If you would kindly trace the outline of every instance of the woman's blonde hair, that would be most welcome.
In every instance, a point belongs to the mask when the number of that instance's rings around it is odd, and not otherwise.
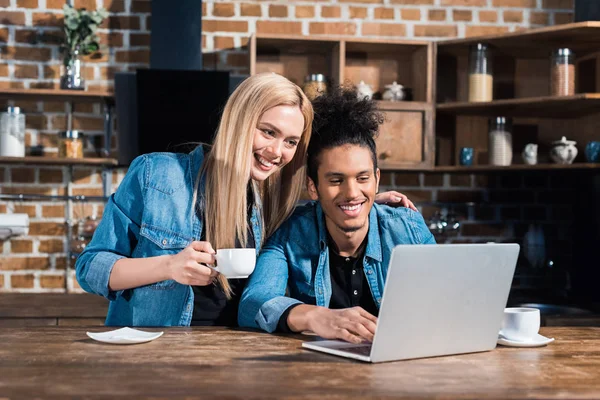
[[[313,111],[310,101],[299,87],[284,77],[273,73],[265,73],[252,76],[242,82],[230,97],[226,105],[211,149],[199,173],[196,184],[205,176],[205,186],[204,193],[200,193],[204,215],[205,240],[211,243],[214,249],[234,248],[237,240],[245,247],[248,241],[248,215],[247,192],[249,183],[251,183],[255,201],[262,204],[262,212],[258,215],[262,230],[261,243],[268,237],[291,215],[304,187],[306,178],[306,155],[312,127]],[[260,118],[268,110],[279,105],[298,106],[304,117],[303,131],[294,156],[290,162],[263,182],[251,182],[251,167],[253,156],[253,142]],[[219,281],[228,298],[232,295],[231,288],[226,278],[219,274]]]

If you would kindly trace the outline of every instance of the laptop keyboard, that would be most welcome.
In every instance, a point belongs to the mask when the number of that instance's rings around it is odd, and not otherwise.
[[[343,351],[366,356],[370,356],[371,350],[371,345],[366,346],[362,345],[363,346],[347,347],[342,348],[344,349],[339,349]]]

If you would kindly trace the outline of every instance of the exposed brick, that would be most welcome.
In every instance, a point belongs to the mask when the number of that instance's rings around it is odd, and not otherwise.
[[[138,13],[151,13],[151,1],[144,1],[132,0],[131,5],[131,12]],[[203,15],[206,15],[204,9],[205,11],[206,4],[204,1],[202,5],[203,7]]]
[[[390,0],[391,5],[392,4],[411,5],[432,5],[434,4],[434,0]]]
[[[333,35],[356,35],[356,24],[353,23],[337,22],[324,23],[320,22],[312,22],[309,27],[310,34]],[[364,26],[369,24],[364,24],[363,28],[364,30]],[[366,34],[363,30],[363,34]]]
[[[202,20],[202,30],[205,32],[248,32],[248,21],[225,21],[221,20],[217,21],[213,20]],[[271,22],[275,24],[284,24],[287,22],[258,21],[257,26],[257,32],[258,30],[258,25],[262,22]],[[275,28],[274,33],[278,32]]]
[[[103,3],[103,7],[108,11],[112,13],[117,13],[124,12],[125,10],[125,1],[123,0],[104,0]],[[147,3],[151,4],[150,0]],[[132,5],[132,12],[133,10],[133,3]],[[131,2],[134,3],[135,1]]]
[[[64,223],[50,222],[30,222],[29,235],[34,236],[38,235],[43,236],[61,236],[66,234],[66,227]]]
[[[375,8],[374,13],[374,18],[377,19],[394,19],[394,9],[392,8],[386,8],[380,7],[382,8]]]
[[[530,191],[520,190],[499,190],[501,191],[492,190],[489,194],[490,198],[490,202],[495,203],[533,203],[534,199],[534,192]]]
[[[0,76],[4,77],[8,77],[9,73],[8,65],[4,64],[1,64],[0,67]]]
[[[554,16],[554,20],[555,24],[565,24],[573,22],[573,13],[555,13]]]
[[[56,190],[52,187],[48,187],[32,186],[34,187],[26,186],[13,185],[11,186],[6,186],[2,188],[2,193],[7,194],[33,194],[40,195],[38,194],[49,195],[55,195],[53,194],[63,195],[65,194],[64,190]]]
[[[32,253],[33,251],[33,242],[30,240],[11,240],[10,243],[11,249],[11,253]]]
[[[452,174],[450,177],[450,185],[452,186],[465,187],[469,187],[471,184],[471,179],[470,175],[466,174]]]
[[[416,25],[414,28],[415,36],[442,37],[453,37],[457,36],[457,27],[453,25]]]
[[[428,190],[402,190],[402,193],[406,195],[411,201],[415,203],[420,202],[427,201],[431,201],[432,197],[432,192]]]
[[[136,16],[116,16],[112,15],[105,19],[99,27],[103,29],[118,30],[139,30],[141,26],[140,17]]]
[[[6,204],[0,204],[0,213],[5,213],[7,212],[7,208]]]
[[[225,37],[217,36],[213,38],[214,42],[214,48],[217,49],[221,49],[234,48],[234,38],[230,37]]]
[[[435,174],[429,173],[425,173],[424,176],[424,186],[439,187],[443,186],[444,179],[444,175],[439,173]]]
[[[503,15],[504,21],[504,22],[509,23],[521,23],[523,20],[523,12],[521,11],[515,11],[511,10],[509,11],[504,11]]]
[[[130,36],[130,45],[133,46],[149,46],[150,44],[150,34],[142,33],[131,33]]]
[[[487,0],[441,0],[441,5],[444,6],[471,6],[482,7],[487,5]]]
[[[456,21],[472,21],[472,11],[468,10],[453,10],[453,20]]]
[[[12,46],[3,46],[1,49],[3,59],[15,60],[38,61],[51,61],[51,52],[49,48],[28,47]]]
[[[33,29],[20,29],[15,31],[15,42],[20,43],[24,43],[36,45],[37,44],[48,44],[57,45],[62,43],[63,39],[63,35],[61,31],[57,30],[52,30],[40,31]]]
[[[115,55],[116,62],[138,63],[142,63],[146,64],[149,63],[150,57],[150,50],[133,50],[129,51],[117,51]]]
[[[17,7],[22,8],[38,8],[38,0],[17,0]]]
[[[383,0],[339,0],[340,3],[364,3],[381,4],[385,1]]]
[[[466,37],[480,36],[487,35],[491,35],[505,33],[509,31],[508,27],[499,27],[477,26],[466,26]]]
[[[401,173],[397,172],[394,174],[395,180],[395,185],[398,186],[416,186],[416,187],[420,186],[419,178],[419,174],[417,173]]]
[[[12,276],[11,274],[11,287],[17,289],[22,289],[33,288],[34,286],[34,275],[32,274],[20,275],[13,274]]]
[[[58,270],[62,270],[66,269],[66,257],[56,257],[55,260],[55,268]]]
[[[419,9],[404,9],[404,8],[400,10],[402,20],[415,20],[417,21],[421,19],[421,13]]]
[[[482,192],[478,191],[464,190],[439,190],[437,194],[437,200],[443,202],[481,202],[483,197]]]
[[[0,292],[3,288],[4,286],[4,275],[0,275]]]
[[[574,0],[542,0],[542,8],[547,9],[566,9],[573,10],[574,8]]]
[[[341,16],[341,8],[338,6],[322,6],[321,11],[321,17],[326,18],[340,18]],[[376,9],[376,13],[377,11],[379,9]],[[392,16],[393,14],[393,9],[392,11]]]
[[[108,33],[98,33],[99,39],[100,39],[100,43],[104,45],[108,45],[110,47],[122,47],[123,45],[123,33],[121,32],[112,32]]]
[[[295,7],[295,14],[296,18],[313,18],[315,15],[315,10],[314,6],[309,6],[299,5]]]
[[[41,130],[46,128],[47,126],[47,117],[44,115],[27,115],[26,122],[26,129],[32,129]]]
[[[39,172],[39,182],[42,183],[62,183],[63,181],[63,174],[62,170],[50,169],[40,169]]]
[[[262,15],[262,10],[260,5],[258,4],[242,3],[240,7],[241,16],[254,16],[261,17]],[[296,9],[300,8],[297,5]],[[297,13],[296,15],[298,17],[299,17]]]
[[[508,7],[529,8],[535,8],[537,4],[536,5],[536,0],[493,0],[492,6],[495,7]]]
[[[77,184],[84,184],[91,183],[92,181],[92,176],[94,175],[93,171],[92,171],[88,169],[75,169],[73,173],[73,182]]]
[[[433,9],[428,11],[428,19],[431,21],[442,21],[446,20],[446,10],[442,9]]]
[[[389,172],[384,172],[382,171],[380,176],[380,180],[379,184],[383,186],[390,186],[392,183],[392,179],[393,173]]]
[[[349,7],[349,17],[352,19],[363,19],[367,17],[367,9],[363,7]]]
[[[213,3],[213,16],[222,17],[231,17],[235,15],[234,3]]]
[[[92,188],[80,188],[76,189],[73,189],[73,195],[94,196],[103,196],[103,189],[101,188],[96,188],[98,189]]]
[[[13,209],[14,214],[15,213],[23,213],[27,214],[30,218],[36,217],[36,206],[34,205],[16,204]]]
[[[63,205],[43,205],[42,208],[42,216],[46,218],[61,218],[65,216],[65,209]]]
[[[32,21],[34,26],[46,26],[63,27],[64,23],[64,17],[60,14],[56,14],[48,12],[42,13],[34,12],[32,15]]]
[[[545,12],[531,12],[530,17],[530,22],[531,24],[542,25],[547,25],[549,22],[549,14]]]
[[[65,0],[46,0],[46,8],[49,9],[62,9],[65,3]]]
[[[66,278],[64,274],[59,275],[44,275],[40,276],[40,287],[47,289],[57,289],[65,287]]]
[[[500,224],[463,224],[461,229],[461,233],[466,236],[505,236],[509,231],[508,225]]]
[[[74,0],[74,8],[84,8],[88,10],[92,10],[96,9],[96,0]]]
[[[0,23],[6,25],[25,25],[25,13],[21,11],[0,11]]]
[[[22,65],[15,65],[14,74],[15,78],[26,79],[34,79],[38,78],[38,65],[24,64]]]
[[[24,86],[23,82],[6,81],[2,81],[1,83],[0,81],[0,88],[14,88],[12,89],[20,88],[24,88]]]
[[[18,258],[0,258],[0,270],[8,271],[9,270],[38,270],[47,269],[49,266],[49,259],[46,257],[22,257]]]
[[[480,22],[497,22],[498,18],[498,13],[495,11],[479,11],[479,18]]]
[[[362,35],[375,36],[406,36],[406,25],[402,24],[396,24],[374,23],[363,23],[362,30]]]
[[[73,125],[73,129],[86,131],[102,131],[104,127],[104,121],[101,116],[95,117],[86,117],[78,115],[75,115],[72,120]],[[65,130],[67,127],[67,121],[65,116],[61,115],[57,115],[52,118],[52,125],[54,129],[61,130]]]
[[[280,18],[284,18],[288,16],[288,7],[285,5],[273,4],[269,6],[269,16],[271,17]]]
[[[16,167],[11,169],[11,181],[17,183],[31,183],[35,182],[35,168]]]
[[[40,240],[39,251],[41,253],[62,253],[66,250],[64,248],[64,244],[63,240],[55,239],[51,239],[47,240]]]
[[[8,41],[9,31],[8,33],[8,28],[0,28],[0,42],[4,42],[4,43]]]

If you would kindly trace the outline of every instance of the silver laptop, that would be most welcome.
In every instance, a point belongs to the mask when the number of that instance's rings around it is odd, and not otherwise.
[[[495,348],[516,265],[519,249],[519,244],[443,244],[439,245],[399,245],[393,249],[373,343],[358,345],[336,340],[320,340],[302,343],[304,348],[373,363],[436,356],[487,351]]]

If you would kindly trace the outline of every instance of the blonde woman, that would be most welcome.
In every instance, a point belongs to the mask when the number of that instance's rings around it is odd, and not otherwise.
[[[312,105],[300,88],[282,76],[271,73],[255,75],[243,81],[228,100],[212,147],[199,146],[189,154],[157,153],[142,155],[134,160],[118,189],[109,199],[94,237],[76,262],[77,281],[85,291],[104,296],[110,300],[106,324],[114,326],[145,326],[236,325],[239,299],[246,279],[228,280],[203,264],[214,265],[215,248],[252,247],[258,251],[265,238],[272,234],[292,212],[305,185],[305,164],[313,117]],[[381,201],[408,202],[402,197],[395,199],[398,193],[392,192],[381,197]]]

